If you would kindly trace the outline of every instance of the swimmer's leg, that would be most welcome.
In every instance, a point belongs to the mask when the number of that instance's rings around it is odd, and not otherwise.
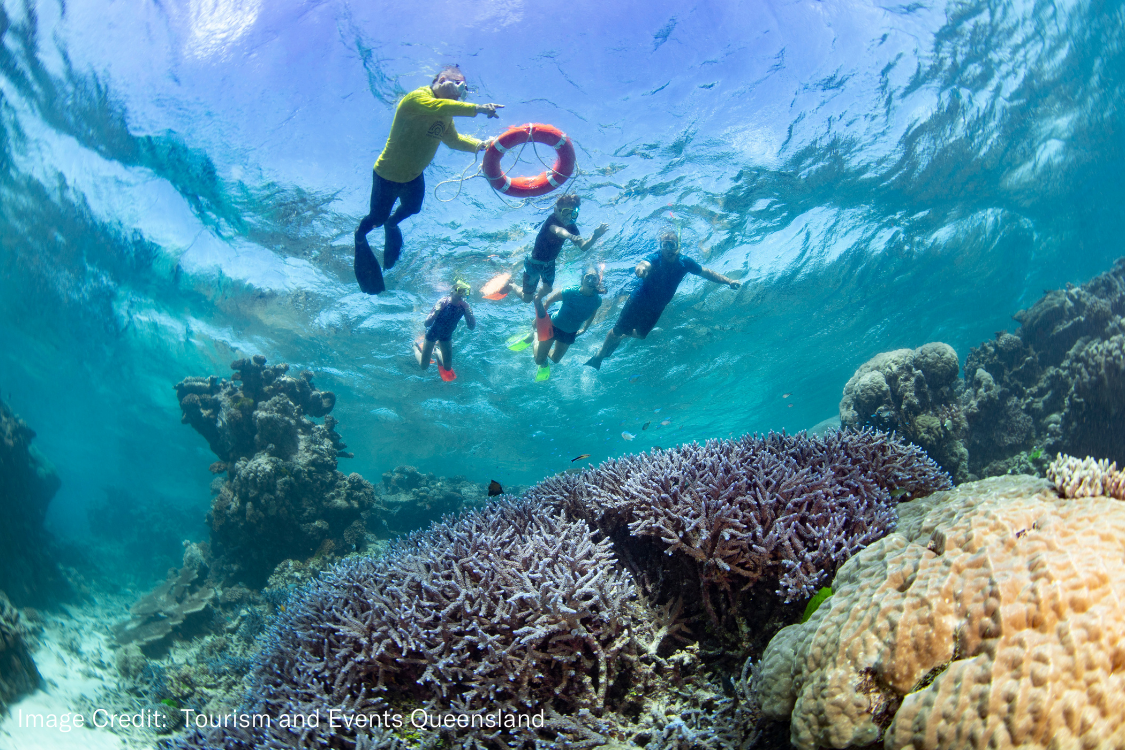
[[[374,227],[385,222],[396,199],[396,193],[392,184],[373,172],[373,181],[369,212],[361,221],[354,235],[355,247],[354,269],[357,280],[362,291],[369,294],[378,294],[385,290],[385,285],[381,270],[366,238],[367,233]]]
[[[550,357],[556,364],[560,361],[571,344],[561,342],[556,340],[554,346],[554,350],[550,353]]]
[[[425,195],[424,176],[420,175],[413,180],[402,185],[399,191],[399,205],[395,212],[387,218],[384,227],[385,237],[384,260],[384,268],[388,270],[394,266],[401,252],[403,245],[403,238],[398,224],[406,218],[419,213],[422,207]]]
[[[553,339],[549,340],[543,341],[538,341],[535,356],[535,361],[537,365],[541,366],[545,364],[548,355],[548,351],[551,347]]]
[[[616,329],[611,329],[597,354],[585,362],[585,364],[599,370],[602,360],[610,356],[616,349],[626,334],[617,332]]]
[[[435,342],[426,338],[422,346],[420,364],[421,369],[424,370],[428,369]]]
[[[441,356],[439,364],[443,366],[447,370],[451,370],[453,357],[452,350],[451,339],[438,341]]]

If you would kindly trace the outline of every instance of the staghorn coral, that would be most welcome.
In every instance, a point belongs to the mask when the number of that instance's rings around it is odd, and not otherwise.
[[[4,518],[0,526],[0,591],[5,591],[17,606],[42,606],[70,594],[70,587],[53,557],[52,542],[43,526],[49,502],[62,484],[54,467],[31,443],[36,434],[0,400],[0,517]]]
[[[380,509],[372,485],[356,473],[346,476],[337,470],[337,457],[351,457],[335,428],[337,421],[328,413],[336,402],[333,393],[316,390],[309,371],[296,378],[287,376],[288,364],[268,366],[263,356],[232,362],[236,373],[231,382],[214,378],[187,378],[175,386],[183,412],[183,420],[201,433],[219,458],[211,470],[228,474],[214,483],[215,494],[208,519],[212,548],[226,577],[260,586],[278,563],[288,558],[305,559],[322,549],[346,552],[364,544],[367,518]],[[317,425],[309,417],[324,417],[324,425]]]
[[[1125,474],[1117,470],[1115,463],[1110,463],[1104,459],[1098,460],[1088,457],[1082,460],[1059,453],[1055,460],[1050,463],[1046,470],[1047,479],[1053,482],[1060,496],[1066,498],[1072,498],[1106,496],[1125,501]]]
[[[559,746],[586,747],[603,744],[627,720],[616,714],[621,705],[644,705],[644,689],[664,660],[656,654],[675,626],[657,630],[629,575],[617,566],[608,540],[596,541],[589,527],[535,500],[503,500],[400,540],[383,558],[350,558],[295,595],[270,633],[253,671],[252,710],[273,715],[340,709],[344,714],[450,710],[461,713],[501,710],[544,713],[543,734],[534,730],[457,732],[466,747],[519,746],[555,738]],[[299,741],[304,745],[360,746],[355,729],[320,727],[305,732]],[[193,731],[177,747],[237,747],[231,733]],[[293,746],[299,738],[274,727],[248,741]],[[732,707],[726,721],[736,720]]]
[[[804,624],[786,627],[769,644],[755,681],[765,715],[790,720],[791,742],[799,749],[861,747],[880,741],[886,748],[1105,748],[1125,746],[1125,672],[1122,668],[1125,639],[1125,564],[1119,550],[1125,534],[1125,505],[1102,497],[1063,502],[1045,481],[1029,477],[1000,477],[973,483],[900,506],[900,529],[851,558],[836,575],[833,596]]]
[[[917,349],[904,349],[878,354],[860,367],[845,386],[839,409],[842,426],[856,428],[869,427],[895,432],[919,446],[958,482],[967,479],[968,455],[964,442],[967,424],[960,405],[957,354],[945,343],[929,343]]]
[[[531,489],[527,495],[556,503],[574,517],[584,518],[611,537],[623,533],[655,541],[668,554],[679,554],[690,560],[703,586],[704,605],[710,607],[708,589],[714,585],[728,592],[766,578],[777,583],[777,593],[787,601],[810,597],[834,569],[850,556],[894,527],[896,495],[919,496],[950,486],[949,478],[918,449],[882,432],[865,430],[828,433],[824,436],[770,434],[766,437],[746,436],[737,441],[718,440],[609,461],[595,469],[548,479]]]

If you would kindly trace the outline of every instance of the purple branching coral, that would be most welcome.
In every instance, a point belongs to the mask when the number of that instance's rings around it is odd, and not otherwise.
[[[610,461],[576,475],[556,476],[535,486],[528,494],[564,508],[572,517],[584,518],[611,537],[626,529],[632,537],[651,538],[664,545],[665,553],[686,555],[699,567],[705,605],[715,619],[707,592],[712,585],[729,592],[736,583],[750,585],[765,577],[777,578],[778,592],[787,602],[811,596],[847,558],[894,528],[897,501],[951,487],[950,478],[918,448],[880,431],[837,431],[824,437],[770,433],[767,437],[746,436],[739,440],[714,440]]]
[[[563,734],[576,725],[564,716],[585,710],[600,715],[607,706],[607,690],[619,678],[636,685],[648,670],[640,661],[651,662],[666,629],[658,634],[628,574],[617,565],[609,540],[597,541],[584,520],[570,520],[541,502],[504,499],[481,510],[444,521],[400,541],[382,557],[349,558],[298,594],[273,628],[252,675],[253,712],[274,716],[337,709],[346,716],[395,712],[406,717],[412,708],[467,713],[501,709],[526,713],[544,709],[550,731]],[[310,729],[299,746],[350,747],[357,738],[353,729]],[[226,733],[194,733],[180,747],[238,746]],[[272,741],[286,742],[274,731]]]

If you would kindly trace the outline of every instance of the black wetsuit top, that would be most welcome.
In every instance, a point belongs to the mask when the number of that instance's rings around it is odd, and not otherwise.
[[[532,260],[543,262],[553,262],[560,252],[565,240],[554,233],[550,227],[561,226],[574,235],[579,235],[579,231],[575,223],[564,225],[553,212],[543,224],[537,236],[531,255]]]

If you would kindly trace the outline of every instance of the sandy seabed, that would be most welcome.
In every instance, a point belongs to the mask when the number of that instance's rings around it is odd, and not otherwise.
[[[13,705],[0,722],[0,750],[155,750],[157,735],[147,728],[108,726],[111,716],[134,715],[141,712],[144,703],[126,692],[119,681],[109,629],[115,622],[127,617],[127,606],[92,603],[63,608],[59,613],[43,613],[43,630],[36,636],[33,658],[43,679],[42,687]],[[81,715],[82,726],[76,728],[75,714]]]

